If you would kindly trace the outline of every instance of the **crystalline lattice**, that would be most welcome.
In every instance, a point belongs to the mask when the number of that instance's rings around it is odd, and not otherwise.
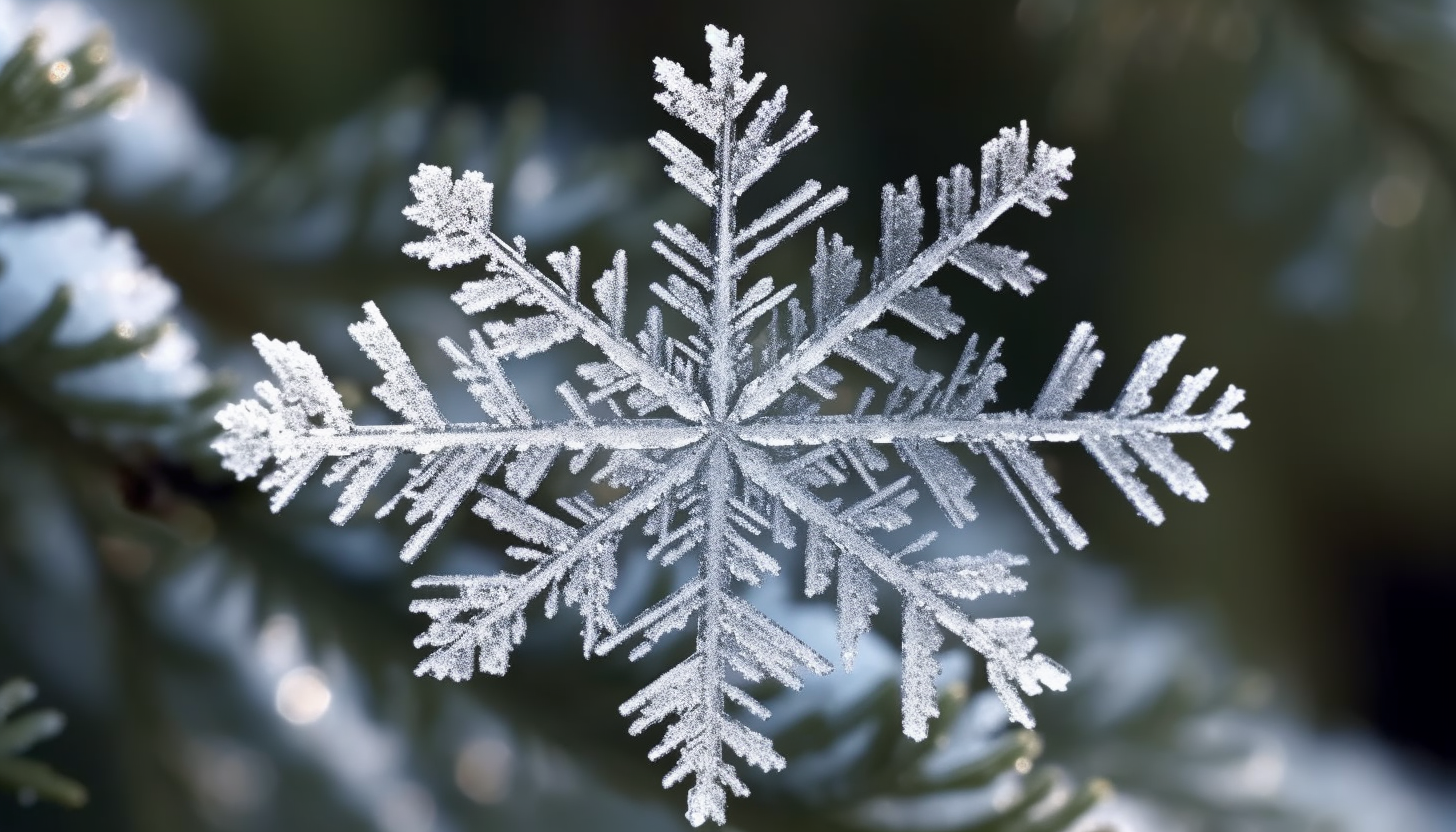
[[[527,259],[524,239],[504,242],[491,226],[492,186],[478,174],[421,165],[406,214],[432,233],[404,250],[437,268],[484,260],[486,276],[464,284],[452,298],[469,314],[514,304],[522,315],[490,318],[463,343],[439,342],[487,418],[464,424],[446,419],[375,305],[350,333],[385,375],[374,395],[403,420],[391,426],[358,426],[316,361],[297,345],[257,336],[256,344],[278,379],[218,414],[225,431],[215,446],[239,478],[273,467],[260,485],[281,509],[327,460],[326,484],[344,484],[334,522],[347,521],[401,456],[419,460],[403,488],[378,511],[380,517],[407,503],[407,520],[418,527],[401,554],[412,561],[461,504],[522,542],[507,551],[528,568],[491,576],[430,576],[415,585],[454,591],[413,603],[432,623],[416,644],[433,650],[416,672],[463,681],[476,671],[503,674],[526,629],[525,607],[540,597],[550,617],[564,604],[579,609],[585,653],[601,655],[631,642],[634,661],[675,631],[693,628],[696,650],[621,706],[634,734],[669,722],[651,759],[677,754],[665,786],[691,778],[687,818],[724,823],[727,793],[748,794],[725,749],[764,771],[785,765],[769,739],[739,718],[770,714],[741,684],[771,680],[797,690],[802,672],[828,673],[831,663],[749,604],[735,590],[781,570],[774,553],[802,552],[807,595],[836,590],[843,664],[850,667],[887,585],[903,603],[904,733],[922,740],[936,711],[937,652],[947,631],[983,657],[988,678],[1016,723],[1034,723],[1022,696],[1065,687],[1068,674],[1036,648],[1027,618],[975,618],[960,602],[1026,588],[1013,571],[1025,558],[1003,552],[926,560],[914,558],[930,537],[891,551],[883,533],[903,528],[923,486],[957,528],[976,518],[964,456],[979,456],[1007,487],[1051,548],[1087,543],[1034,447],[1037,442],[1081,442],[1144,517],[1157,524],[1164,515],[1135,471],[1143,464],[1179,495],[1202,501],[1207,493],[1190,465],[1173,451],[1171,434],[1200,433],[1225,449],[1246,419],[1235,411],[1243,394],[1232,386],[1202,414],[1191,410],[1215,371],[1185,377],[1165,408],[1153,412],[1151,391],[1183,341],[1176,335],[1153,343],[1110,410],[1076,409],[1102,358],[1090,325],[1078,325],[1031,409],[988,411],[1004,373],[1000,340],[985,348],[971,335],[950,377],[918,367],[913,346],[878,325],[888,312],[940,339],[958,333],[964,323],[929,279],[948,263],[990,287],[1028,294],[1046,277],[1019,251],[980,240],[996,219],[1019,205],[1046,216],[1069,176],[1073,152],[1030,142],[1025,124],[984,145],[978,180],[962,165],[936,181],[937,231],[926,241],[918,182],[884,188],[880,250],[869,272],[839,236],[819,231],[807,307],[788,286],[750,274],[758,258],[844,201],[848,192],[809,181],[755,219],[740,220],[737,200],[785,154],[817,130],[806,112],[781,134],[773,129],[787,109],[785,88],[760,97],[764,75],[743,76],[743,40],[709,26],[711,78],[700,85],[673,61],[657,60],[658,102],[714,149],[707,159],[665,130],[651,138],[673,180],[713,210],[708,235],[660,222],[654,248],[674,272],[649,288],[659,299],[636,332],[627,332],[627,255],[619,250],[599,279],[586,277],[577,248],[546,255],[547,273]],[[692,579],[624,625],[609,610],[623,534],[644,531],[654,543],[646,554],[662,564],[696,563]],[[572,418],[542,421],[527,407],[503,365],[572,340],[585,341],[601,356],[555,388]],[[561,456],[570,473],[614,489],[610,501],[583,492],[546,508],[529,500]],[[846,360],[883,381],[882,389],[864,389],[848,413],[820,407],[842,393]],[[886,474],[897,459],[907,475]]]

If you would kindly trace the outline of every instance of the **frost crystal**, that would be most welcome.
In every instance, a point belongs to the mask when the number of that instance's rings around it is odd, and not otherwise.
[[[1232,386],[1203,414],[1190,411],[1215,371],[1187,376],[1160,412],[1149,395],[1183,341],[1174,335],[1151,345],[1110,410],[1075,409],[1103,358],[1090,325],[1078,325],[1030,410],[989,411],[1004,370],[999,340],[984,350],[971,335],[950,377],[917,367],[913,346],[876,325],[889,312],[939,339],[958,333],[964,321],[928,279],[948,263],[992,288],[1028,294],[1046,277],[1019,251],[980,240],[993,221],[1017,205],[1046,216],[1069,176],[1073,151],[1030,143],[1026,127],[1007,129],[983,147],[978,189],[963,165],[937,180],[938,232],[926,243],[918,181],[883,189],[881,250],[864,282],[861,262],[839,236],[819,231],[808,306],[768,277],[749,277],[757,259],[846,200],[847,191],[810,181],[746,224],[738,216],[738,198],[816,129],[806,112],[776,139],[772,128],[787,109],[783,86],[743,117],[766,77],[742,75],[743,40],[708,26],[711,71],[708,85],[694,83],[678,63],[657,59],[658,103],[713,145],[708,161],[665,130],[649,141],[668,160],[668,176],[713,210],[706,238],[681,225],[658,224],[654,249],[677,272],[649,287],[660,300],[634,335],[627,334],[627,261],[621,250],[585,294],[579,249],[547,254],[548,275],[527,259],[523,238],[507,244],[491,228],[492,186],[478,174],[422,165],[411,181],[417,202],[404,213],[432,233],[404,250],[438,268],[484,259],[487,274],[452,295],[466,313],[488,312],[510,302],[527,309],[519,318],[491,318],[464,343],[439,341],[488,419],[462,424],[445,418],[377,307],[349,332],[385,375],[374,395],[404,421],[390,426],[357,426],[315,358],[294,344],[257,336],[254,342],[278,379],[217,416],[226,433],[214,445],[240,479],[274,465],[260,485],[281,509],[326,460],[335,460],[322,481],[344,486],[333,521],[347,521],[402,453],[420,459],[403,488],[377,511],[383,517],[405,501],[415,531],[401,552],[411,562],[461,504],[523,542],[506,552],[529,566],[517,574],[421,577],[414,586],[454,591],[412,604],[432,622],[415,644],[433,649],[416,674],[463,680],[480,671],[502,675],[525,632],[525,608],[540,597],[550,617],[565,603],[581,612],[584,653],[602,655],[630,642],[635,661],[674,631],[695,627],[695,650],[620,707],[635,734],[669,722],[650,758],[678,755],[664,786],[692,778],[687,817],[724,823],[727,792],[748,793],[725,749],[766,772],[785,766],[769,739],[739,717],[768,718],[769,710],[742,685],[770,680],[797,690],[801,672],[829,673],[831,663],[744,600],[736,590],[781,570],[773,552],[801,552],[808,596],[836,589],[842,657],[847,670],[888,586],[903,603],[903,722],[906,735],[923,740],[937,711],[938,653],[947,630],[983,657],[988,678],[1015,722],[1034,724],[1022,696],[1065,687],[1069,675],[1036,648],[1028,618],[975,618],[959,602],[1026,588],[1013,571],[1025,558],[1003,552],[917,560],[930,535],[893,550],[883,534],[906,526],[921,483],[957,528],[977,517],[968,495],[974,481],[954,447],[981,458],[1003,482],[1054,551],[1058,536],[1079,549],[1088,541],[1033,446],[1036,442],[1080,442],[1145,518],[1158,524],[1164,515],[1135,471],[1144,464],[1177,494],[1201,501],[1207,492],[1189,464],[1176,454],[1169,436],[1194,432],[1229,448],[1227,431],[1247,426]],[[623,625],[609,609],[623,536],[631,531],[654,540],[646,555],[662,564],[696,563],[685,584]],[[502,365],[577,338],[602,357],[576,368],[585,388],[565,380],[555,388],[571,417],[550,422],[533,416]],[[558,458],[569,451],[571,475],[593,468],[597,489],[557,501],[552,511],[528,502]],[[864,389],[853,407],[820,407],[845,395],[844,360],[881,379],[886,390]],[[686,338],[670,335],[663,309],[685,320]],[[887,477],[893,455],[908,475]]]

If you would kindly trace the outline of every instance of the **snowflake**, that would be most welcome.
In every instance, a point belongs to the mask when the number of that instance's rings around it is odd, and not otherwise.
[[[1044,277],[1020,251],[979,241],[993,221],[1017,205],[1046,216],[1070,174],[1073,151],[1030,144],[1026,128],[1007,129],[983,147],[978,195],[970,170],[958,165],[936,183],[940,232],[926,245],[917,180],[883,191],[881,250],[865,283],[852,247],[820,230],[807,309],[787,286],[747,276],[759,258],[846,200],[847,190],[810,181],[747,224],[739,224],[738,200],[786,154],[817,131],[807,111],[776,139],[771,131],[787,107],[782,86],[741,123],[766,76],[743,77],[743,39],[709,26],[711,82],[695,84],[677,62],[657,59],[658,103],[713,145],[711,164],[665,130],[649,142],[668,159],[667,174],[714,211],[709,237],[659,221],[654,248],[677,272],[650,288],[660,299],[634,337],[627,336],[627,255],[619,250],[584,302],[579,249],[547,254],[550,276],[528,261],[523,238],[506,243],[491,228],[492,185],[477,174],[421,165],[405,215],[433,233],[403,249],[437,269],[484,259],[488,276],[465,283],[452,299],[467,313],[487,312],[509,302],[533,309],[511,319],[491,318],[462,346],[447,338],[439,343],[489,420],[462,424],[445,418],[376,305],[349,332],[385,375],[373,394],[405,421],[389,426],[358,426],[312,354],[258,334],[254,343],[279,380],[218,414],[225,432],[214,445],[240,479],[276,464],[260,484],[280,510],[330,457],[336,460],[322,482],[344,485],[332,521],[350,518],[402,453],[421,461],[378,517],[408,501],[407,522],[420,524],[401,552],[411,562],[468,496],[474,512],[524,543],[506,552],[529,565],[523,573],[421,577],[414,585],[454,591],[411,604],[433,621],[415,644],[434,649],[415,673],[464,681],[476,670],[501,675],[524,635],[526,607],[542,597],[548,618],[564,604],[579,609],[585,655],[602,655],[632,641],[635,661],[673,632],[695,624],[695,650],[620,707],[633,735],[670,720],[650,759],[679,755],[663,786],[692,777],[687,818],[724,823],[727,792],[748,794],[724,748],[767,772],[785,766],[770,739],[738,718],[770,714],[741,684],[770,680],[798,690],[802,670],[826,675],[831,662],[753,607],[736,589],[781,571],[773,551],[801,549],[808,596],[836,587],[843,664],[849,670],[877,607],[880,583],[898,592],[903,601],[903,728],[908,737],[924,739],[937,708],[938,651],[947,630],[982,656],[989,681],[1016,723],[1034,724],[1021,695],[1064,689],[1069,675],[1035,648],[1029,618],[974,618],[958,602],[1026,588],[1012,570],[1026,559],[1003,552],[926,560],[913,558],[933,534],[892,551],[884,534],[907,526],[917,478],[958,528],[977,516],[967,495],[974,481],[952,446],[984,458],[1055,551],[1054,533],[1080,549],[1088,538],[1066,510],[1033,442],[1080,442],[1145,518],[1158,524],[1164,515],[1135,473],[1141,462],[1182,496],[1201,501],[1207,493],[1189,464],[1173,451],[1170,434],[1197,433],[1228,449],[1228,430],[1246,427],[1233,386],[1202,415],[1189,411],[1216,371],[1187,376],[1162,411],[1151,412],[1151,389],[1167,370],[1183,338],[1166,337],[1151,344],[1111,409],[1097,413],[1074,410],[1103,358],[1090,325],[1078,325],[1030,410],[988,411],[1003,376],[1000,340],[983,351],[972,335],[950,377],[917,367],[912,346],[876,324],[889,312],[939,339],[959,332],[964,322],[928,279],[947,262],[990,287],[1028,294]],[[653,540],[646,554],[665,566],[691,555],[692,578],[624,625],[609,609],[623,536],[631,531]],[[602,358],[576,368],[586,392],[567,381],[555,387],[570,416],[552,422],[534,417],[502,365],[575,339],[588,343]],[[593,464],[595,491],[557,500],[555,513],[527,502],[561,455],[574,476]],[[888,390],[864,389],[853,406],[831,410],[847,385],[836,356],[880,378]],[[670,335],[663,308],[684,319],[685,339]],[[891,452],[909,474],[888,479]]]

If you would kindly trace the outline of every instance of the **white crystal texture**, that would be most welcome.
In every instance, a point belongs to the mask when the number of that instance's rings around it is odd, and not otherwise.
[[[680,137],[662,130],[649,143],[666,158],[668,176],[711,209],[712,223],[700,231],[660,222],[654,249],[672,271],[648,287],[657,300],[634,330],[628,325],[628,256],[600,254],[609,264],[594,281],[578,248],[548,253],[535,265],[520,237],[507,242],[492,228],[492,187],[477,174],[422,165],[411,181],[416,202],[404,211],[430,233],[404,250],[438,268],[482,260],[486,271],[452,296],[465,313],[489,315],[466,343],[439,342],[486,418],[467,424],[446,419],[376,306],[349,332],[384,375],[374,394],[400,421],[384,426],[357,425],[314,358],[296,345],[257,336],[256,344],[278,379],[218,415],[226,431],[215,447],[241,479],[273,466],[261,483],[279,510],[326,461],[325,483],[343,485],[335,522],[351,517],[401,457],[416,460],[379,517],[407,502],[406,519],[419,527],[402,551],[412,561],[462,504],[521,543],[506,550],[523,567],[491,576],[429,576],[415,583],[436,593],[411,605],[432,621],[415,643],[431,651],[416,673],[463,681],[477,672],[503,674],[525,633],[528,605],[540,598],[549,617],[567,605],[579,610],[584,653],[601,656],[627,644],[635,661],[681,631],[694,650],[620,707],[634,734],[666,725],[650,758],[675,757],[664,786],[691,779],[687,816],[692,823],[725,822],[727,795],[749,793],[732,758],[768,772],[785,766],[769,739],[744,721],[770,716],[747,686],[769,680],[796,690],[804,673],[828,674],[830,662],[744,600],[741,589],[780,574],[782,557],[801,557],[807,595],[836,592],[842,662],[848,670],[889,589],[903,610],[903,721],[906,735],[924,740],[937,713],[938,654],[947,633],[982,656],[987,678],[1015,722],[1034,724],[1023,697],[1067,686],[1067,672],[1037,651],[1028,618],[977,618],[965,604],[983,595],[1020,593],[1022,556],[1001,552],[920,559],[932,535],[892,546],[887,540],[910,523],[909,507],[926,492],[957,528],[975,519],[973,460],[1005,484],[1051,548],[1086,545],[1086,534],[1057,499],[1058,488],[1035,448],[1044,442],[1080,442],[1145,518],[1159,523],[1163,515],[1137,472],[1144,465],[1176,494],[1200,501],[1207,493],[1169,437],[1198,433],[1227,448],[1229,431],[1246,426],[1235,387],[1201,414],[1193,409],[1214,371],[1188,376],[1163,410],[1154,410],[1152,392],[1183,340],[1176,336],[1154,342],[1110,410],[1079,410],[1080,399],[1103,357],[1089,324],[1077,327],[1030,410],[995,410],[1002,344],[968,337],[950,376],[919,367],[913,346],[880,326],[887,312],[939,339],[958,335],[964,322],[930,280],[948,264],[988,287],[1028,294],[1047,277],[1019,251],[981,240],[998,217],[1019,206],[1046,216],[1071,175],[1072,151],[1031,142],[1026,125],[1004,130],[983,148],[979,176],[959,165],[935,183],[939,228],[927,235],[918,180],[884,188],[880,247],[869,268],[839,236],[820,230],[807,294],[755,272],[754,261],[846,200],[848,192],[809,181],[757,216],[740,218],[738,200],[788,152],[817,131],[808,112],[777,130],[788,108],[785,88],[764,94],[764,75],[743,76],[743,39],[709,26],[710,78],[699,84],[677,62],[657,59],[658,102],[689,129]],[[506,367],[575,339],[598,353],[555,387],[569,418],[542,419],[528,407]],[[646,535],[648,557],[684,576],[680,586],[635,616],[620,622],[610,606],[627,535]],[[551,502],[535,495],[548,475],[591,481],[587,491]],[[871,383],[839,401],[860,371]]]

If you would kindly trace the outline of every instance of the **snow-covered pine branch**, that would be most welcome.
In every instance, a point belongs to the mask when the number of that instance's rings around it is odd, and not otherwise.
[[[146,262],[129,233],[108,227],[97,215],[80,211],[34,219],[7,218],[0,226],[0,375],[17,381],[20,387],[63,414],[66,421],[121,439],[141,433],[162,441],[170,438],[155,430],[160,414],[174,420],[192,411],[213,382],[207,369],[197,361],[197,340],[173,315],[179,294],[176,286]]]
[[[1027,294],[1046,277],[1021,252],[980,239],[998,217],[1018,205],[1045,216],[1070,176],[1072,151],[1031,143],[1026,125],[1006,130],[983,147],[977,188],[972,170],[958,165],[936,183],[939,232],[927,244],[918,180],[883,190],[880,250],[868,272],[842,237],[818,230],[808,292],[751,272],[757,259],[843,202],[848,192],[807,181],[753,220],[740,224],[737,199],[817,130],[808,112],[780,130],[787,90],[758,99],[766,78],[743,75],[744,40],[708,26],[710,81],[698,84],[677,62],[657,60],[658,102],[689,129],[682,137],[660,130],[649,143],[665,156],[667,175],[713,212],[701,229],[659,221],[653,247],[671,271],[648,287],[658,301],[629,335],[626,252],[618,251],[587,293],[584,272],[594,254],[570,247],[533,266],[521,237],[506,244],[492,229],[492,187],[478,174],[422,165],[411,181],[416,201],[405,213],[430,233],[405,251],[437,268],[483,261],[485,271],[452,296],[465,313],[488,315],[466,344],[439,342],[487,419],[460,424],[447,420],[375,306],[349,331],[384,374],[374,394],[403,421],[385,426],[358,426],[312,356],[296,345],[258,336],[256,344],[278,379],[218,415],[226,431],[215,446],[240,478],[274,467],[261,483],[279,510],[328,458],[335,463],[323,482],[344,485],[334,520],[341,523],[362,506],[400,455],[418,459],[405,484],[377,513],[409,501],[408,521],[421,525],[402,552],[412,560],[467,498],[474,513],[523,543],[505,550],[523,569],[492,576],[426,576],[415,586],[454,590],[411,606],[432,620],[416,645],[432,649],[416,673],[454,679],[503,672],[525,632],[527,606],[541,598],[549,617],[566,604],[581,612],[584,653],[601,657],[630,642],[633,661],[670,638],[692,638],[693,652],[621,706],[634,734],[670,721],[651,758],[678,754],[665,786],[692,777],[687,816],[695,824],[725,821],[727,794],[748,794],[728,752],[767,772],[786,764],[767,737],[741,722],[742,713],[766,719],[769,711],[739,685],[742,680],[798,688],[801,672],[827,673],[830,663],[744,600],[740,589],[779,575],[783,557],[802,556],[808,596],[836,590],[841,660],[848,671],[888,589],[898,595],[903,613],[903,730],[923,740],[938,709],[939,651],[948,632],[983,658],[986,676],[1015,722],[1035,723],[1024,697],[1067,686],[1068,673],[1036,649],[1028,617],[976,617],[966,606],[987,593],[1021,593],[1023,556],[999,552],[925,560],[929,532],[892,551],[883,535],[906,526],[922,485],[957,528],[977,518],[967,460],[979,457],[1001,478],[1053,549],[1051,526],[1076,547],[1087,535],[1061,504],[1035,442],[1080,442],[1145,517],[1159,523],[1163,515],[1135,471],[1144,464],[1177,494],[1200,501],[1207,491],[1171,444],[1174,434],[1199,433],[1227,449],[1230,431],[1247,426],[1236,387],[1200,414],[1193,409],[1214,371],[1187,376],[1162,410],[1153,410],[1153,386],[1168,370],[1182,338],[1155,341],[1107,411],[1076,409],[1102,358],[1089,325],[1078,326],[1030,409],[991,410],[1005,372],[999,339],[983,352],[972,334],[949,378],[917,366],[914,346],[879,326],[888,312],[938,339],[956,335],[965,324],[945,292],[927,282],[948,263],[987,286]],[[571,418],[547,422],[533,415],[511,379],[510,363],[579,338],[600,355],[575,369],[585,388],[563,379],[555,388]],[[610,604],[628,535],[644,535],[645,556],[688,577],[667,596],[620,623]],[[827,414],[820,407],[846,387],[841,361],[861,366],[885,387],[862,389],[849,413]],[[605,487],[546,502],[537,490],[566,456],[568,474]]]

